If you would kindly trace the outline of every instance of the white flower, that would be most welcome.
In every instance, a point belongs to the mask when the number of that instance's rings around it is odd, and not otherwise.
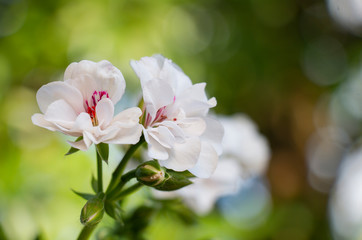
[[[204,215],[212,210],[216,201],[222,196],[235,193],[239,189],[242,171],[238,163],[231,159],[224,159],[219,161],[216,170],[210,178],[196,178],[192,180],[193,184],[175,191],[170,192],[154,191],[153,192],[154,195],[159,198],[168,198],[181,197],[187,206],[188,206],[199,215]]]
[[[330,215],[332,226],[337,238],[335,239],[361,239],[362,235],[362,191],[361,187],[362,181],[362,147],[347,155],[339,171],[339,176],[330,200]]]
[[[258,132],[258,129],[254,122],[247,116],[243,114],[236,114],[230,117],[219,117],[219,119],[224,128],[225,132],[222,145],[223,147],[223,157],[233,158],[241,164],[247,177],[253,175],[260,175],[264,173],[268,165],[270,157],[270,149],[266,138]]]
[[[176,171],[181,171],[188,170],[196,176],[204,178],[209,177],[216,168],[218,157],[221,153],[221,142],[223,134],[223,129],[219,122],[206,117],[209,109],[215,106],[216,102],[215,98],[207,99],[204,88],[206,84],[202,83],[193,85],[190,79],[184,74],[180,68],[169,60],[160,55],[155,55],[151,57],[145,57],[138,61],[131,61],[131,65],[134,70],[140,79],[143,91],[144,107],[143,120],[142,120],[144,127],[143,131],[145,139],[148,144],[148,157],[160,160],[160,164]]]
[[[237,114],[231,117],[225,116],[218,118],[224,127],[225,133],[223,141],[223,153],[220,157],[217,167],[213,175],[207,179],[194,179],[192,184],[179,190],[171,192],[159,192],[153,191],[156,197],[164,198],[181,197],[186,204],[197,213],[201,215],[207,214],[211,210],[218,199],[223,196],[235,194],[249,178],[262,175],[264,173],[270,157],[270,150],[266,139],[258,132],[257,127],[248,117],[242,114]]]
[[[43,114],[33,114],[32,119],[34,124],[52,131],[58,131],[71,136],[78,137],[83,136],[82,141],[72,142],[68,142],[74,147],[83,150],[88,149],[91,144],[107,143],[120,144],[133,144],[138,142],[142,132],[142,128],[138,121],[142,113],[139,108],[130,108],[114,116],[114,106],[121,98],[125,89],[125,81],[121,72],[109,62],[104,60],[97,63],[84,60],[78,63],[73,63],[69,65],[64,74],[64,81],[60,81],[52,82],[41,87],[38,91],[36,96],[39,107]]]

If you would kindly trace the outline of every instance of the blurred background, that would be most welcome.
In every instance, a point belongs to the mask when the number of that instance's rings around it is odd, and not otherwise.
[[[127,94],[123,98],[120,108],[134,105],[140,95],[140,85],[129,64],[129,60],[160,53],[176,62],[194,82],[207,82],[207,95],[217,97],[218,104],[213,113],[227,115],[243,113],[249,116],[268,140],[271,150],[271,158],[265,174],[255,188],[247,189],[235,208],[224,200],[219,202],[213,211],[189,225],[170,215],[157,215],[145,232],[148,239],[276,239],[280,240],[329,239],[362,239],[362,166],[354,163],[362,160],[362,154],[359,155],[362,112],[362,3],[358,0],[166,0],[158,1],[136,0],[76,0],[72,1],[62,0],[47,1],[37,0],[0,0],[0,239],[67,239],[74,239],[80,230],[79,213],[85,202],[69,190],[90,191],[90,175],[95,173],[94,150],[65,157],[68,147],[65,136],[33,126],[30,119],[32,114],[39,112],[35,97],[36,91],[45,83],[61,79],[65,69],[71,62],[86,59],[96,61],[107,59],[123,72],[127,85]],[[111,154],[111,160],[104,172],[109,176],[121,155],[116,149]],[[105,227],[113,222],[105,219]]]

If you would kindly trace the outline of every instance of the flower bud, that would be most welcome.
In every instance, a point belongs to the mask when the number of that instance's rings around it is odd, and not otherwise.
[[[144,184],[151,187],[156,186],[160,184],[164,181],[165,177],[165,172],[164,168],[161,168],[161,167],[157,161],[149,161],[145,163],[140,165],[136,170],[136,176],[137,180],[143,184]]]
[[[160,166],[158,162],[154,160],[155,161],[149,161],[145,163],[140,165],[136,170],[136,176],[138,181],[148,186],[153,187],[158,190],[163,191],[171,191],[179,189],[192,183],[189,179],[192,176],[187,172],[177,172]]]
[[[80,220],[83,225],[93,225],[98,223],[102,220],[104,213],[104,205],[103,196],[96,196],[96,197],[89,199],[82,209],[80,217]]]

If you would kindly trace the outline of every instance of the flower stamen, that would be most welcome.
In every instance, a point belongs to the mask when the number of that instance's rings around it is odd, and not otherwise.
[[[91,97],[91,101],[85,100],[85,105],[86,111],[89,115],[91,118],[93,126],[97,126],[98,125],[98,121],[96,113],[96,107],[98,102],[104,98],[104,97],[109,98],[109,94],[105,91],[94,91]]]

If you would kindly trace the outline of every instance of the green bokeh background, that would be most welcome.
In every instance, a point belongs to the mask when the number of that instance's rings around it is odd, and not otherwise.
[[[162,215],[155,218],[147,232],[149,239],[276,239],[280,240],[331,239],[328,221],[327,204],[328,195],[313,190],[306,181],[305,143],[314,130],[313,116],[316,102],[321,95],[332,91],[339,85],[320,86],[307,78],[302,65],[308,46],[317,39],[326,37],[335,39],[344,47],[346,62],[353,64],[358,62],[361,46],[359,38],[340,30],[330,17],[324,0],[168,0],[157,1],[143,0],[77,0],[73,1],[59,0],[50,1],[34,0],[0,0],[0,223],[5,234],[10,239],[34,239],[39,235],[41,239],[74,239],[81,228],[79,214],[84,201],[72,193],[70,188],[88,192],[91,173],[95,173],[94,148],[87,152],[63,157],[68,148],[65,137],[32,125],[30,118],[32,114],[39,112],[35,98],[36,90],[45,83],[61,79],[65,69],[71,62],[86,59],[96,61],[107,59],[122,71],[126,80],[128,93],[123,99],[122,106],[131,106],[140,92],[140,85],[129,64],[129,60],[160,53],[176,62],[194,82],[207,82],[208,95],[217,97],[218,104],[214,112],[227,115],[239,112],[246,113],[257,123],[261,131],[269,140],[272,150],[272,157],[267,174],[267,179],[272,196],[273,208],[266,221],[254,230],[230,225],[216,210],[193,225],[187,226],[172,216]],[[348,68],[341,63],[334,71],[321,64],[322,74],[337,81],[341,80]],[[109,166],[105,166],[104,174],[108,176],[121,156],[114,148]],[[140,192],[131,205],[144,196]],[[111,224],[112,220],[106,219],[104,225]],[[341,55],[336,55],[337,62]]]

